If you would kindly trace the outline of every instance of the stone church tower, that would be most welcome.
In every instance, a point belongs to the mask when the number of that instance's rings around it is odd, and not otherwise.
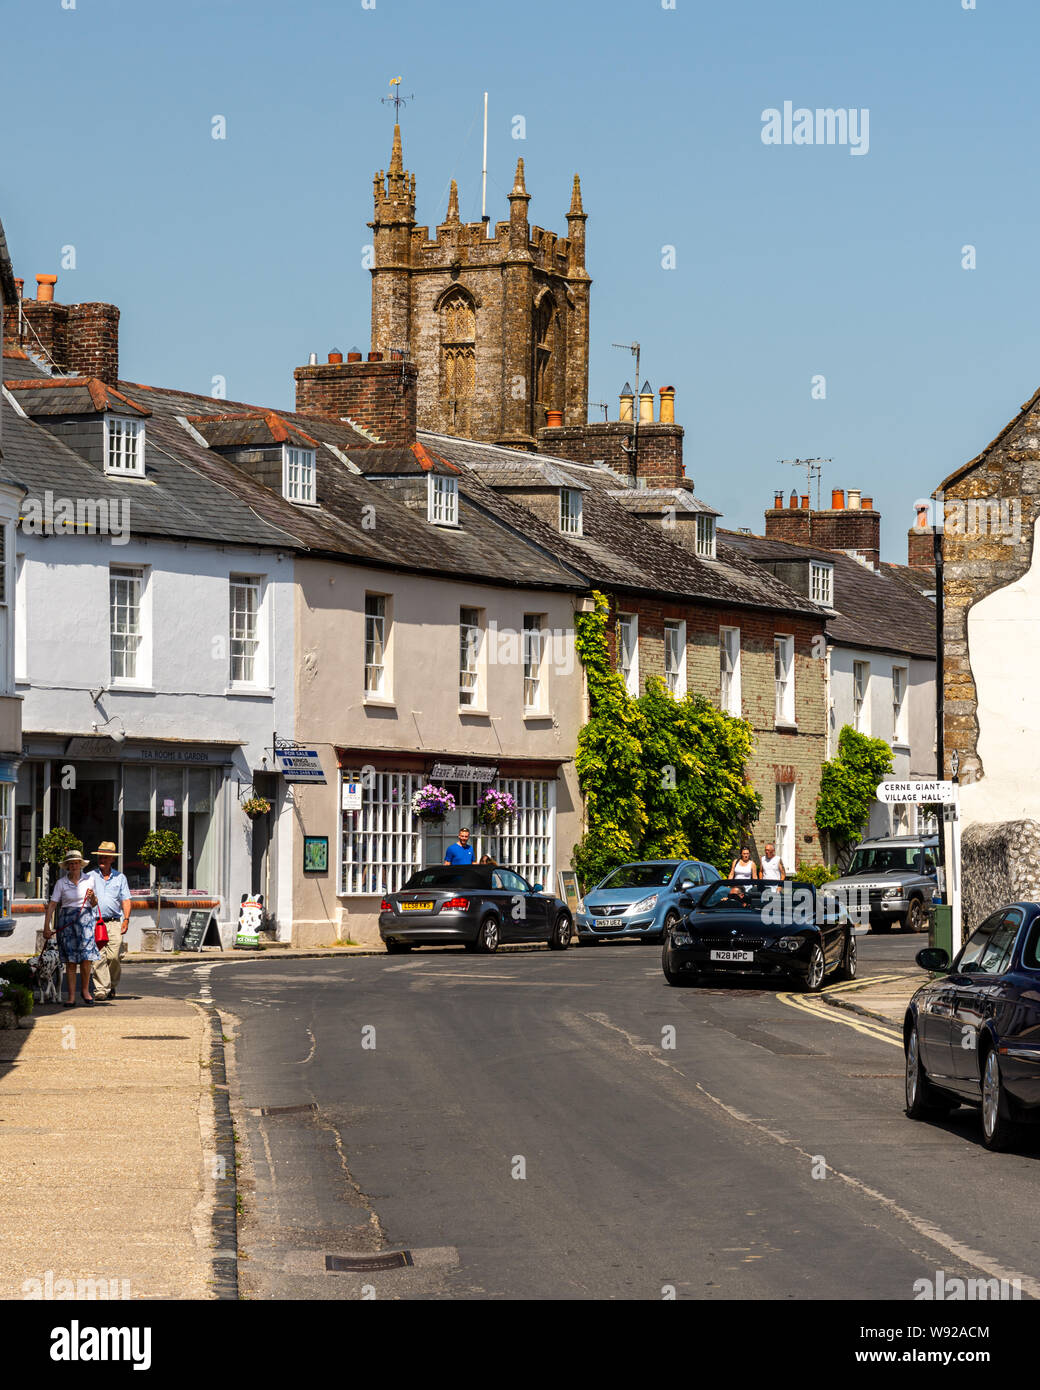
[[[547,425],[582,426],[587,420],[590,278],[585,269],[585,220],[579,178],[575,174],[566,238],[529,224],[523,160],[518,161],[507,221],[497,223],[492,237],[483,223],[460,223],[457,186],[453,180],[446,220],[430,238],[429,228],[415,223],[415,177],[404,169],[400,129],[395,125],[390,169],[374,176],[371,348],[387,357],[403,351],[418,368],[417,424],[420,429],[535,450],[538,431]]]

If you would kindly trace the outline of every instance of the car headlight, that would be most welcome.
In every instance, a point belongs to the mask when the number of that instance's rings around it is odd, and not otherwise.
[[[886,890],[883,896],[886,899],[894,899],[902,896],[903,890],[901,886],[897,885]]]
[[[586,909],[585,905],[584,898],[579,898],[576,910],[580,913],[585,913]]]
[[[805,938],[798,936],[786,936],[779,939],[776,943],[776,947],[781,950],[789,952],[793,952],[798,950],[803,945]]]
[[[682,948],[693,946],[693,939],[691,935],[685,932],[679,932],[673,932],[671,936],[671,941],[674,946]]]
[[[647,911],[651,909],[656,905],[658,898],[658,894],[654,894],[632,905],[628,910],[632,913],[637,913]]]

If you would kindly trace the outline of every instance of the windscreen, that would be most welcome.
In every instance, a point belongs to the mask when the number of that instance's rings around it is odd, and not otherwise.
[[[404,884],[404,891],[427,888],[434,889],[462,887],[467,888],[487,887],[489,883],[489,876],[475,872],[471,867],[435,866],[416,871]]]
[[[654,888],[667,887],[677,867],[673,864],[636,863],[622,866],[611,873],[597,886],[600,890],[611,890]]]
[[[848,871],[848,875],[900,873],[918,871],[922,861],[922,850],[918,847],[878,847],[866,849],[860,849],[855,852]]]
[[[777,903],[777,899],[791,898],[794,891],[804,892],[808,887],[803,884],[779,885],[746,880],[724,880],[712,885],[700,900],[697,910],[701,912],[742,910],[761,912],[764,907]]]

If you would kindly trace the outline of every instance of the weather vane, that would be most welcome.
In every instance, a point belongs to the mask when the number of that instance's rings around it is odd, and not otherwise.
[[[391,95],[381,99],[382,104],[391,104],[395,106],[395,124],[399,123],[399,109],[415,97],[411,93],[408,98],[401,97],[399,87],[402,80],[401,75],[390,80]]]

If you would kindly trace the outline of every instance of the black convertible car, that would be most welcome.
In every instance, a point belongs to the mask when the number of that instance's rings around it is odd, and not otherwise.
[[[413,873],[400,891],[383,897],[379,919],[380,934],[389,953],[406,951],[415,945],[463,944],[467,950],[487,953],[496,951],[500,943],[542,941],[557,951],[568,947],[574,927],[566,902],[541,891],[541,885],[531,885],[521,875],[503,866],[474,865],[470,866],[431,866]]]
[[[1014,1142],[1018,1122],[1040,1120],[1040,903],[1018,902],[993,913],[971,935],[951,965],[945,950],[928,947],[917,954],[917,964],[938,976],[921,987],[911,999],[904,1022],[906,1069],[906,1114],[915,1120],[945,1114],[963,1101],[981,1107],[983,1144],[1000,1151]]]
[[[840,978],[853,979],[857,969],[857,950],[853,922],[837,899],[801,883],[772,884],[745,880],[721,881],[679,900],[688,915],[665,939],[661,964],[667,982],[673,986],[694,985],[716,976],[757,975],[791,980],[809,993],[820,990],[827,975],[837,971]]]

